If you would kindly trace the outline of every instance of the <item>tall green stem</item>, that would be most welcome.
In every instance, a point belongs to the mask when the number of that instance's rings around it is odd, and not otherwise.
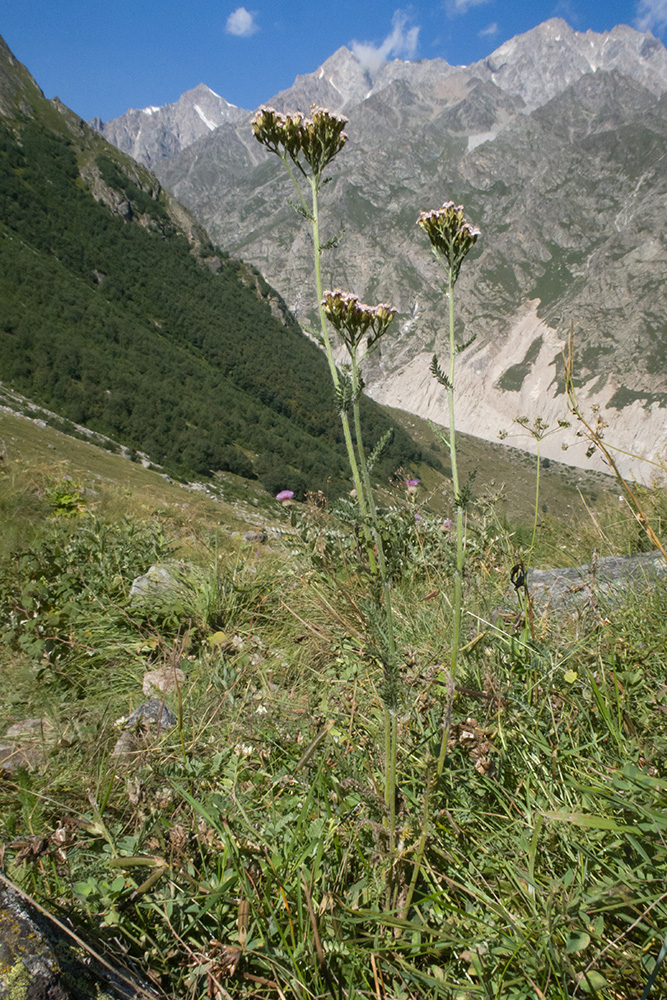
[[[326,318],[322,304],[323,293],[321,275],[321,246],[319,232],[319,217],[318,194],[321,177],[317,175],[309,178],[312,192],[312,212],[311,216],[313,241],[317,300],[321,331],[334,388],[339,389],[339,377],[328,332]],[[367,517],[367,506],[353,444],[348,415],[342,410],[340,414],[348,457],[359,506],[362,517]]]
[[[457,459],[454,404],[454,380],[457,349],[454,328],[454,279],[452,268],[448,267],[448,276],[450,364],[449,369],[449,385],[447,389],[449,416],[449,447],[453,489],[456,506],[456,561],[453,584],[453,621],[450,666],[451,678],[455,678],[459,651],[462,614],[462,580],[464,563],[463,518],[459,481]],[[445,725],[443,731],[437,767],[437,778],[442,774],[449,735],[449,726]]]
[[[540,477],[541,463],[541,436],[537,436],[537,441],[536,485],[535,504],[533,528],[529,553],[527,563],[526,572],[529,568],[531,563],[536,540],[539,506]]]
[[[319,232],[319,209],[318,196],[321,183],[321,174],[307,175],[302,171],[310,184],[312,197],[310,211],[305,200],[300,186],[297,181],[287,156],[281,155],[281,159],[288,172],[299,198],[303,212],[311,221],[313,242],[316,288],[321,334],[333,384],[337,390],[339,386],[339,377],[334,358],[325,315],[322,303],[321,255],[322,251]],[[340,413],[348,458],[361,514],[365,518],[367,514],[367,507],[362,487],[362,483],[356,459],[348,415],[344,412]]]
[[[393,674],[389,681],[393,689],[395,685],[396,651],[391,594],[391,582],[387,569],[383,540],[378,528],[377,513],[367,460],[365,454],[360,414],[359,395],[359,371],[356,350],[352,350],[350,354],[353,403],[353,417],[359,465],[369,511],[373,537],[376,549],[379,575],[382,587],[383,603],[385,614],[388,663],[388,670]],[[389,811],[389,824],[390,854],[394,852],[395,834],[395,800],[398,739],[398,729],[395,705],[388,705],[385,700],[384,706],[385,722],[385,803]]]

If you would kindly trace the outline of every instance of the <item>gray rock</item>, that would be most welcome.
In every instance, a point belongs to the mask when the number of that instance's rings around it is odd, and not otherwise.
[[[173,563],[156,564],[150,567],[145,574],[134,579],[130,591],[130,598],[138,603],[161,598],[175,597],[187,594],[189,585],[197,579],[197,570],[188,563]]]
[[[0,997],[9,1000],[132,1000],[141,996],[148,997],[153,995],[149,990],[133,981],[123,972],[115,973],[98,962],[89,954],[48,915],[40,911],[14,889],[4,877],[0,876],[0,991]]]
[[[41,749],[37,747],[24,748],[12,743],[0,746],[0,773],[4,772],[11,773],[24,768],[29,770],[36,766],[42,761],[43,755]]]
[[[160,699],[152,698],[143,703],[129,716],[125,724],[124,729],[138,728],[147,729],[153,726],[157,729],[166,730],[173,728],[177,722],[177,718],[171,710]]]
[[[160,699],[151,698],[138,707],[127,719],[112,752],[112,758],[133,759],[139,764],[142,751],[146,750],[151,743],[176,725],[178,720],[174,713]]]
[[[600,603],[607,606],[617,605],[623,602],[631,591],[644,591],[667,577],[667,564],[659,552],[649,552],[626,557],[613,556],[593,559],[589,564],[571,568],[544,570],[531,570],[529,574],[529,591],[537,609],[556,609],[577,610]]]
[[[31,769],[45,763],[50,751],[57,739],[57,734],[53,722],[47,718],[29,718],[13,724],[7,729],[4,738],[7,742],[0,746],[0,772],[7,772],[11,773],[22,768]]]

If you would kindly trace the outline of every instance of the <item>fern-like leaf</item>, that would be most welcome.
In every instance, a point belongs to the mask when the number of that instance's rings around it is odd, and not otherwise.
[[[456,349],[457,353],[461,353],[463,351],[468,347],[475,341],[478,335],[475,332],[469,339],[469,340],[461,344],[456,344]]]
[[[300,215],[312,223],[314,222],[314,218],[312,214],[302,205],[297,202],[289,200],[289,206]]]
[[[433,355],[433,357],[429,369],[434,378],[447,390],[453,390],[453,384],[446,373],[441,368],[439,365],[437,355]]]
[[[368,458],[367,463],[369,473],[385,452],[391,442],[394,433],[393,428],[390,428],[380,439]]]

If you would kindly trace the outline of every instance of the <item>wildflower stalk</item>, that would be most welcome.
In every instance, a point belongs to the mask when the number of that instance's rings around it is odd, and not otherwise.
[[[257,140],[282,160],[300,199],[296,209],[311,222],[313,243],[316,287],[322,342],[324,346],[338,404],[349,463],[366,541],[371,574],[380,580],[385,618],[382,657],[385,664],[385,801],[388,809],[390,854],[395,852],[395,799],[398,734],[396,707],[396,655],[391,598],[391,586],[363,441],[359,404],[363,383],[359,368],[358,348],[363,338],[368,335],[367,352],[372,350],[386,330],[396,311],[385,304],[374,307],[365,306],[355,297],[339,291],[323,293],[321,271],[322,246],[319,229],[319,192],[322,186],[324,169],[345,144],[347,138],[343,130],[346,120],[323,109],[313,107],[311,119],[298,114],[283,115],[264,107],[253,117],[252,126]],[[339,373],[335,362],[327,324],[328,319],[341,335],[351,359],[351,375]],[[307,180],[311,191],[311,206],[307,205],[297,173]],[[350,426],[350,410],[354,421],[355,441]]]
[[[338,396],[340,388],[339,374],[335,362],[322,303],[321,259],[322,249],[319,228],[319,192],[322,185],[324,169],[346,142],[347,137],[343,130],[346,119],[332,115],[323,109],[313,108],[312,120],[298,114],[285,116],[263,106],[252,120],[253,131],[257,140],[280,158],[287,170],[300,202],[299,212],[311,222],[314,253],[315,277],[321,335],[334,387]],[[364,520],[368,513],[347,413],[341,408],[340,414],[347,454],[361,516]],[[307,204],[293,167],[307,180],[311,190],[311,208]],[[304,163],[311,168],[306,170]]]
[[[355,295],[338,290],[324,292],[322,307],[327,318],[341,336],[350,357],[348,398],[351,406],[355,433],[357,457],[369,516],[368,520],[377,561],[377,574],[382,596],[381,601],[384,613],[384,637],[382,654],[385,671],[385,693],[383,698],[385,741],[385,801],[389,818],[389,851],[392,856],[395,850],[395,799],[398,744],[398,729],[396,708],[397,666],[390,578],[364,444],[360,412],[360,403],[363,387],[363,381],[360,370],[360,362],[375,348],[394,317],[396,310],[386,304],[371,307],[361,303]],[[360,360],[359,347],[366,337],[366,350]]]
[[[454,397],[455,362],[457,353],[454,325],[454,289],[455,279],[452,267],[447,265],[436,249],[436,255],[447,272],[447,281],[449,312],[449,351],[450,355],[449,374],[446,386],[449,418],[448,439],[453,491],[456,505],[456,560],[453,579],[453,618],[450,663],[450,675],[455,678],[459,652],[462,615],[462,581],[465,557],[464,542],[463,508],[461,500],[457,458]],[[437,779],[442,774],[449,735],[449,726],[444,726],[442,736],[436,771]]]
[[[340,383],[337,367],[335,362],[324,309],[322,302],[323,293],[321,273],[321,247],[319,229],[319,211],[318,198],[321,176],[309,178],[312,190],[312,230],[314,253],[316,290],[321,331],[331,375],[335,390],[339,391]],[[347,453],[360,512],[363,520],[368,516],[367,501],[355,453],[348,414],[340,408],[340,415]],[[373,568],[373,553],[369,545],[370,559]]]
[[[432,359],[431,372],[446,390],[448,398],[449,424],[448,439],[456,513],[456,560],[453,583],[453,619],[450,664],[450,677],[455,679],[460,643],[462,612],[462,582],[465,558],[464,535],[464,508],[467,498],[461,490],[458,473],[455,422],[454,395],[455,360],[462,347],[456,344],[454,324],[454,287],[463,261],[481,233],[464,219],[462,206],[455,206],[453,202],[446,202],[441,209],[420,213],[417,221],[430,240],[435,257],[443,268],[447,278],[446,291],[449,307],[449,374],[440,369],[436,355]],[[443,728],[436,770],[436,780],[441,776],[444,766],[450,729],[447,715]]]
[[[390,674],[394,674],[396,667],[396,651],[391,594],[391,582],[387,569],[383,539],[378,527],[377,511],[364,447],[359,404],[361,388],[356,348],[351,353],[351,368],[354,428],[363,484],[369,508],[370,521],[377,557],[378,573],[382,589],[382,601],[385,615],[387,668]],[[390,696],[383,699],[385,722],[385,803],[389,812],[389,832],[390,854],[394,853],[396,820],[395,809],[396,774],[398,747],[398,730],[395,700],[392,691],[396,683],[396,677],[386,678]]]

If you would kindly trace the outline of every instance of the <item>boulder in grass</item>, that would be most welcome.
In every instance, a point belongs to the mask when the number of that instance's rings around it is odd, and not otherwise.
[[[145,574],[134,579],[130,591],[130,598],[134,603],[143,604],[154,602],[161,602],[186,597],[201,578],[201,572],[191,564],[180,562],[173,563],[155,564],[150,567]]]
[[[57,739],[54,723],[49,718],[30,718],[16,723],[9,727],[1,741],[0,750],[0,772],[13,772],[21,768],[31,769],[46,763],[49,753]]]
[[[615,556],[598,558],[594,557],[591,563],[577,567],[545,570],[531,570],[529,576],[529,591],[538,610],[554,610],[577,611],[600,604],[605,607],[617,606],[627,599],[629,593],[646,591],[660,581],[667,581],[667,563],[660,552],[648,552],[625,557]]]
[[[5,1000],[106,1000],[149,1000],[154,993],[123,970],[114,970],[98,961],[67,929],[63,917],[58,923],[45,911],[35,905],[14,887],[8,879],[0,874],[0,999]]]

